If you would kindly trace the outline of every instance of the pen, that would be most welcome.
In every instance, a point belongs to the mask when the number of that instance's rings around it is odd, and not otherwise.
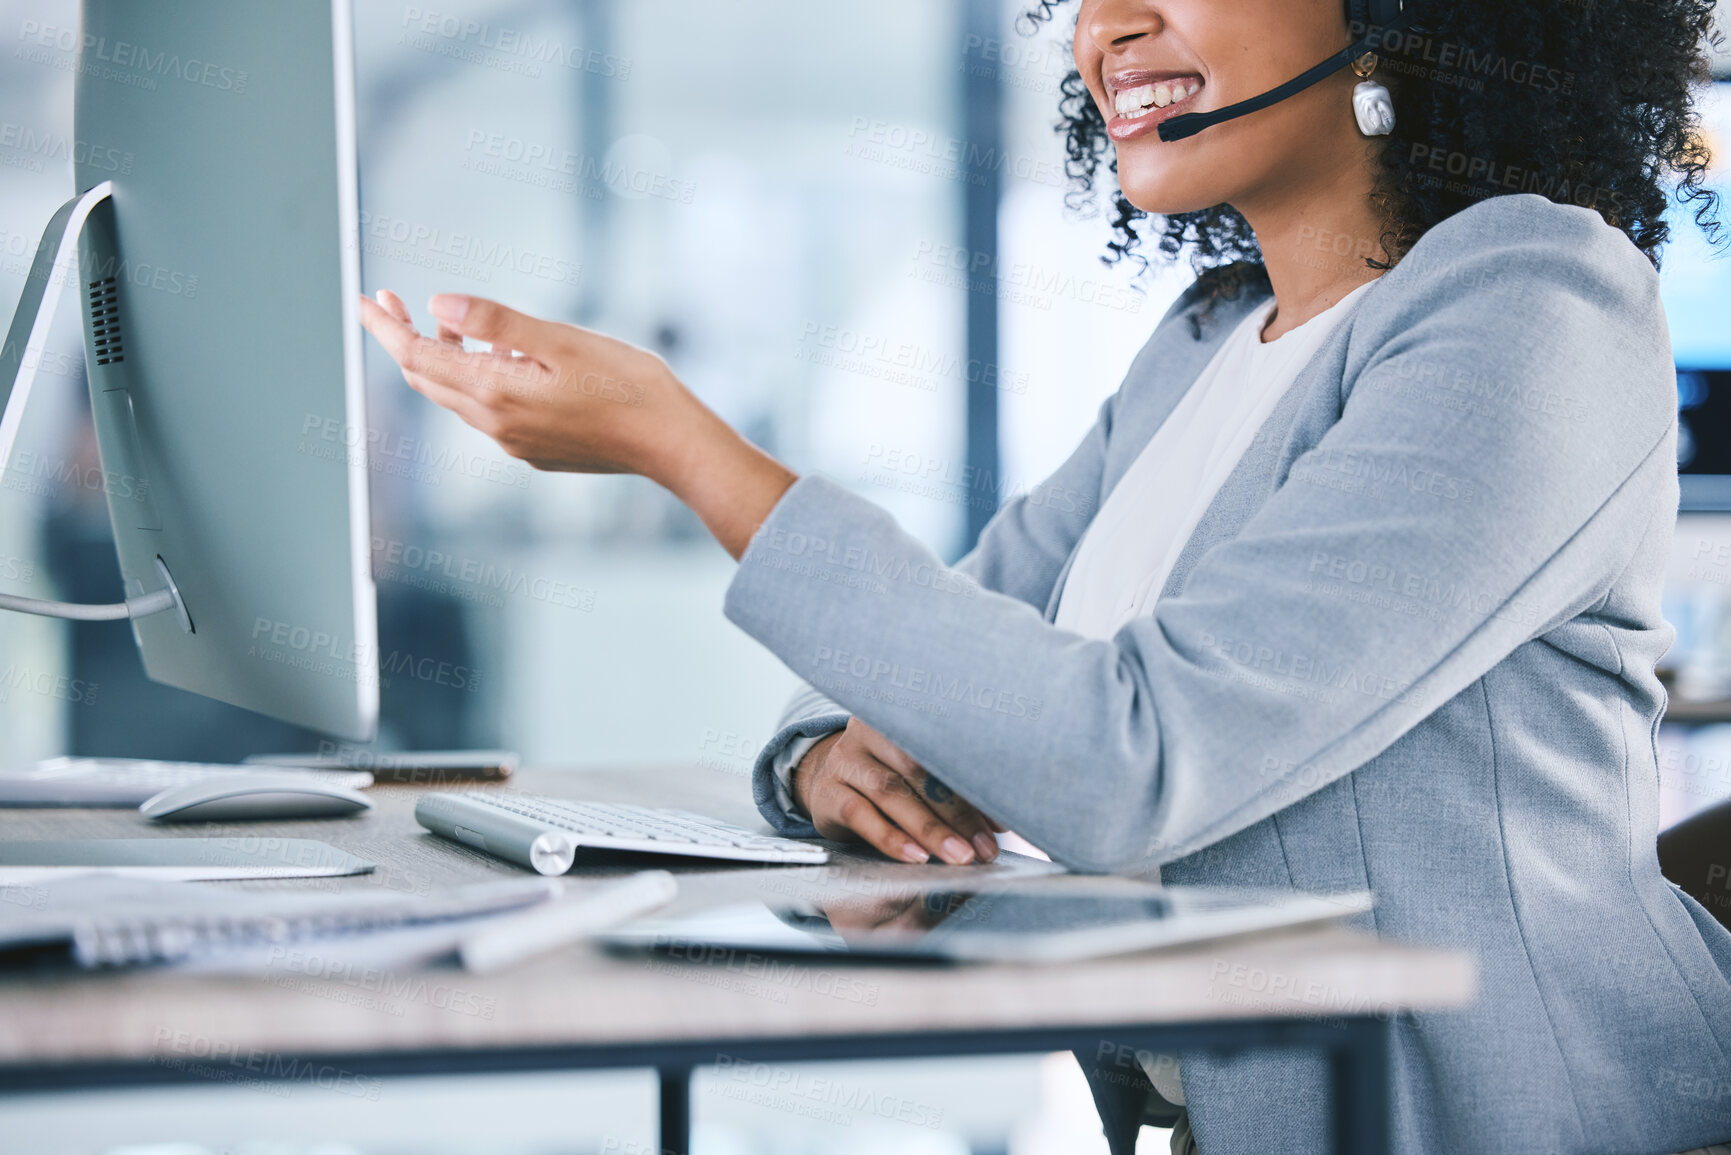
[[[460,941],[457,951],[464,967],[471,972],[486,973],[500,970],[656,909],[670,902],[677,895],[677,882],[668,871],[651,869],[568,898],[488,922],[484,928]]]

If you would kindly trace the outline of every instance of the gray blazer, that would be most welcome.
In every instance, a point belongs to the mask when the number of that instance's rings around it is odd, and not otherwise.
[[[1480,962],[1481,997],[1469,1012],[1404,1016],[1395,1029],[1396,1117],[1400,1152],[1672,1152],[1731,1137],[1731,934],[1660,875],[1656,855],[1658,771],[1653,739],[1666,699],[1653,667],[1675,637],[1659,608],[1677,506],[1675,380],[1655,272],[1635,247],[1592,212],[1524,194],[1491,198],[1436,225],[1365,297],[1298,378],[1209,507],[1151,612],[1107,640],[1085,639],[1050,624],[1071,557],[1093,513],[1262,288],[1209,307],[1195,287],[1162,320],[1080,447],[1041,488],[1004,506],[969,557],[950,570],[875,505],[816,475],[796,481],[755,536],[726,595],[726,614],[810,683],[755,767],[759,808],[785,834],[816,833],[775,804],[769,760],[793,736],[833,730],[857,713],[981,808],[1076,870],[1121,872],[1159,864],[1167,882],[1375,891],[1377,908],[1361,922],[1396,940],[1471,948]],[[1328,1084],[1319,1061],[1272,1052],[1229,1060],[1194,1052],[1179,1056],[1192,1127],[1204,1153],[1325,1152]]]

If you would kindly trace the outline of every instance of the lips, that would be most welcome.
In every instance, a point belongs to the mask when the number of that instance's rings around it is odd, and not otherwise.
[[[1141,136],[1156,129],[1160,123],[1187,112],[1195,111],[1206,83],[1200,75],[1192,72],[1164,71],[1124,71],[1106,77],[1109,108],[1107,119],[1108,133],[1113,140],[1126,140]]]
[[[1127,70],[1105,76],[1108,93],[1114,97],[1119,93],[1152,84],[1169,83],[1179,80],[1202,82],[1201,76],[1193,71],[1167,70]]]

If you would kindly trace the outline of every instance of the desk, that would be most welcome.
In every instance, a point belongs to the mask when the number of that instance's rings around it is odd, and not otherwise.
[[[642,1067],[659,1071],[662,1151],[684,1153],[689,1143],[691,1070],[714,1063],[952,1056],[1074,1049],[1087,1054],[1194,1048],[1228,1051],[1263,1046],[1320,1047],[1332,1062],[1337,1151],[1383,1152],[1390,1142],[1389,1043],[1392,1012],[1462,1007],[1474,994],[1475,964],[1465,953],[1387,944],[1342,928],[1311,928],[1058,967],[995,965],[961,967],[730,957],[699,962],[654,955],[614,955],[581,945],[498,975],[476,976],[451,968],[339,980],[312,973],[199,977],[157,972],[0,979],[0,1087],[14,1092],[195,1081],[299,1078],[318,1071],[345,1077]],[[377,873],[338,880],[291,880],[245,886],[389,887],[413,892],[523,873],[517,868],[424,833],[412,816],[417,787],[379,786],[373,811],[354,819],[247,825],[247,832],[320,839],[379,864]],[[756,897],[872,896],[890,887],[953,885],[959,868],[905,866],[850,853],[826,868],[680,866],[681,904]],[[760,828],[743,775],[690,767],[631,771],[523,772],[511,788],[574,797],[674,805]],[[231,835],[237,828],[157,827],[128,810],[0,810],[0,838]],[[1080,888],[1113,883],[1063,875],[1031,884]],[[616,867],[580,869],[596,876],[626,872]]]

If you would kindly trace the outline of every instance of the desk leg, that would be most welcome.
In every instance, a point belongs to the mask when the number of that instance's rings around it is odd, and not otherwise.
[[[692,1071],[690,1067],[666,1067],[658,1069],[659,1099],[659,1131],[658,1142],[660,1155],[689,1155],[691,1123],[691,1079]]]
[[[1392,1021],[1369,1017],[1347,1020],[1345,1042],[1331,1053],[1335,1150],[1346,1155],[1379,1155],[1391,1149],[1392,1135],[1391,1072],[1390,1068]]]

